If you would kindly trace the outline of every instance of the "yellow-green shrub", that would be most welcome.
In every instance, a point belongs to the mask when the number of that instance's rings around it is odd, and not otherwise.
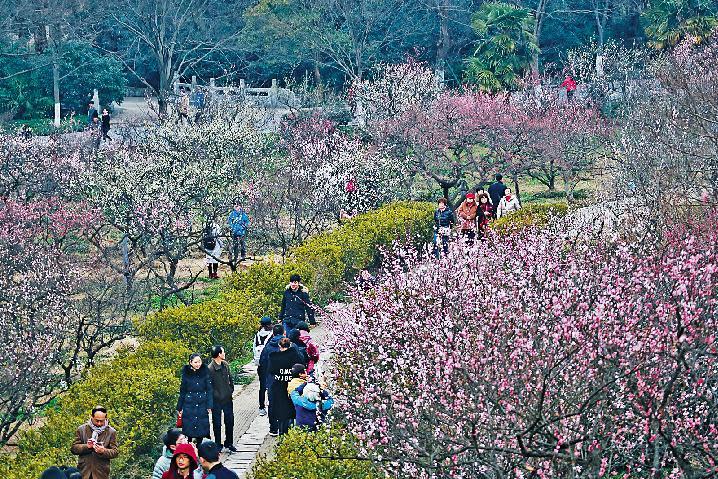
[[[107,406],[110,423],[118,432],[119,457],[112,462],[113,477],[128,477],[127,470],[135,468],[142,455],[153,452],[158,443],[161,430],[167,427],[174,414],[179,387],[178,374],[181,366],[187,359],[190,351],[180,344],[162,341],[141,345],[137,350],[123,349],[117,357],[93,368],[80,380],[75,383],[58,400],[56,408],[49,410],[44,424],[39,428],[26,431],[19,436],[18,451],[14,458],[5,457],[0,463],[0,473],[4,478],[23,479],[38,477],[43,470],[52,465],[64,464],[73,465],[78,459],[69,452],[76,428],[88,420],[92,407],[98,404]],[[152,461],[148,456],[145,460],[148,464]]]
[[[272,459],[260,458],[253,468],[251,475],[253,479],[297,478],[318,479],[369,479],[385,477],[369,461],[354,459],[331,459],[327,457],[340,458],[349,458],[356,457],[356,449],[350,437],[342,429],[334,428],[322,428],[316,433],[306,432],[300,429],[294,428],[282,437]]]
[[[568,211],[568,206],[564,203],[546,203],[542,204],[531,204],[526,206],[515,212],[510,213],[493,222],[491,228],[500,234],[506,234],[518,231],[529,226],[543,226],[547,224],[551,218],[565,216]]]
[[[139,333],[146,340],[157,340],[167,338],[177,341],[206,357],[214,344],[220,344],[224,346],[229,356],[239,354],[246,342],[252,338],[258,326],[258,319],[265,314],[276,316],[280,307],[275,297],[250,291],[236,290],[225,293],[218,298],[193,305],[169,308],[153,314],[137,324]]]

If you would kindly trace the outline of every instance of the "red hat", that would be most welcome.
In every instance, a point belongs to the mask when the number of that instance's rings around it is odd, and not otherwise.
[[[473,199],[475,198],[475,194],[473,193],[469,193],[466,195],[466,199]]]
[[[173,471],[176,469],[176,463],[174,459],[178,454],[183,454],[187,455],[190,459],[190,471],[195,471],[198,467],[198,462],[197,455],[194,448],[192,444],[178,444],[173,454],[173,459],[170,466],[170,470]]]

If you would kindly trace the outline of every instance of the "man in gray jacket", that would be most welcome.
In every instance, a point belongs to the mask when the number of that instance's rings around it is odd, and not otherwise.
[[[212,350],[212,360],[208,366],[213,386],[213,394],[212,421],[214,437],[214,441],[218,444],[223,444],[225,448],[232,452],[238,452],[233,443],[233,436],[234,418],[232,397],[234,390],[234,386],[230,371],[229,366],[225,359],[225,352],[223,346],[215,345]],[[225,433],[225,441],[222,443],[221,436],[222,415],[224,415]]]

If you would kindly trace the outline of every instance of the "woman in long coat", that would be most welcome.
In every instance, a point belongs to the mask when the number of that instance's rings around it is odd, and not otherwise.
[[[195,353],[190,356],[189,364],[183,366],[180,393],[176,409],[182,420],[182,432],[187,437],[201,444],[202,438],[210,436],[209,413],[213,406],[213,389],[209,369],[202,363],[201,356]]]

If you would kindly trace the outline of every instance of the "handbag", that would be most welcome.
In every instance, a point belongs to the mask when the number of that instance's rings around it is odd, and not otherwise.
[[[180,412],[178,412],[176,423],[176,427],[179,428],[181,428],[183,424],[182,417],[182,413]]]

